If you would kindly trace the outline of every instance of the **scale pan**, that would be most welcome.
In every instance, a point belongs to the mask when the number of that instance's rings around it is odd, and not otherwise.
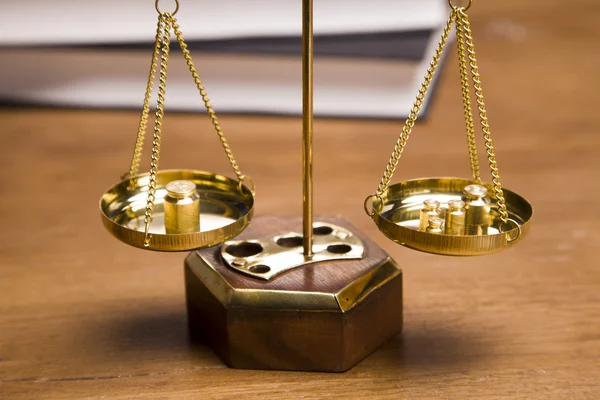
[[[496,203],[492,201],[491,208],[490,227],[487,235],[452,235],[429,233],[419,231],[419,214],[425,199],[434,199],[439,201],[444,213],[449,199],[461,199],[464,187],[475,182],[471,180],[456,178],[424,178],[402,182],[389,186],[380,199],[374,196],[372,217],[379,230],[395,243],[417,250],[429,253],[445,255],[466,256],[482,255],[502,250],[524,238],[528,233],[533,212],[531,204],[522,197],[515,193],[503,188],[510,223],[502,224]],[[484,184],[488,189],[488,193],[493,193],[493,186]]]
[[[144,217],[149,179],[149,173],[139,175],[134,178],[121,181],[103,194],[99,204],[103,223],[110,233],[122,242],[138,248],[159,251],[186,251],[214,246],[236,237],[248,226],[253,214],[254,197],[251,189],[230,178],[208,172],[191,170],[165,170],[157,172],[156,196],[153,221],[150,226],[151,239],[148,246],[144,247],[145,231]],[[200,229],[196,232],[176,234],[165,232],[163,201],[168,183],[177,180],[192,181],[196,186],[200,199]]]

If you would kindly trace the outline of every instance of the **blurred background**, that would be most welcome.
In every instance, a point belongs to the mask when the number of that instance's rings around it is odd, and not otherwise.
[[[145,88],[156,28],[157,15],[152,1],[144,0],[83,2],[71,0],[24,0],[3,4],[5,22],[0,28],[0,61],[3,66],[0,81],[0,101],[6,103],[98,108],[139,108]],[[315,114],[321,116],[403,118],[410,108],[448,16],[448,3],[444,0],[375,0],[365,1],[324,0],[315,2]],[[301,2],[295,0],[259,1],[255,0],[183,1],[176,16],[215,107],[220,112],[300,115],[301,111]],[[190,111],[198,109],[200,100],[177,44],[173,37],[168,84],[170,110]],[[163,0],[159,3],[163,10],[173,10],[175,1]]]

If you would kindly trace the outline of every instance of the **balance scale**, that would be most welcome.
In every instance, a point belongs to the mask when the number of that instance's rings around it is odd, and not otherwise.
[[[101,219],[110,233],[120,241],[145,250],[190,252],[184,260],[187,311],[191,338],[210,345],[228,366],[238,368],[338,372],[347,371],[402,330],[402,270],[383,250],[346,220],[338,217],[313,218],[312,150],[313,144],[313,0],[302,0],[303,153],[303,217],[253,216],[255,190],[251,179],[240,170],[195,67],[175,16],[179,9],[179,1],[173,11],[163,11],[155,1],[158,17],[156,37],[135,147],[128,172],[100,198]],[[450,2],[450,16],[417,97],[398,139],[378,188],[364,200],[365,211],[387,238],[403,246],[429,253],[456,256],[483,255],[509,248],[527,235],[533,210],[529,202],[517,194],[502,187],[490,130],[467,10],[472,5],[458,6]],[[390,184],[432,80],[453,25],[455,25],[471,171],[470,178],[425,178]],[[172,31],[234,173],[235,178],[197,170],[158,170]],[[490,183],[483,182],[480,176],[471,95],[471,81],[476,102],[492,178]],[[158,77],[158,92],[149,172],[139,172],[149,115],[152,89]]]

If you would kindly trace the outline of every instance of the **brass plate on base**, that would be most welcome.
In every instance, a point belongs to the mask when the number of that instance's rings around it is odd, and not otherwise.
[[[336,225],[316,221],[313,225],[313,255],[309,258],[305,257],[303,251],[303,240],[302,233],[292,232],[270,237],[247,240],[235,240],[226,242],[221,248],[221,255],[228,266],[241,273],[260,279],[269,280],[286,271],[307,264],[326,261],[350,259],[359,259],[363,257],[364,249],[362,241],[349,230]]]
[[[402,272],[396,263],[379,247],[342,218],[319,217],[323,223],[342,227],[352,232],[365,245],[365,256],[359,260],[339,260],[308,264],[287,271],[268,281],[258,279],[239,273],[225,265],[218,249],[207,249],[190,253],[185,261],[185,284],[189,328],[192,341],[210,345],[229,367],[251,369],[340,372],[350,369],[402,330]],[[257,217],[240,238],[250,240],[255,237],[273,237],[282,232],[301,231],[302,218]]]
[[[149,179],[149,174],[143,174],[131,179],[123,180],[104,193],[99,204],[103,223],[110,233],[122,242],[139,248],[160,251],[186,251],[218,245],[240,234],[248,225],[252,217],[254,200],[251,190],[237,181],[224,176],[202,171],[188,170],[164,170],[157,173],[156,197],[153,222],[150,227],[151,239],[148,247],[144,247],[144,217]],[[200,197],[200,231],[182,234],[167,234],[164,226],[163,199],[166,193],[165,184],[176,180],[186,180],[195,183]]]
[[[467,256],[482,255],[502,250],[523,239],[528,233],[533,212],[531,204],[522,197],[515,193],[503,188],[509,218],[517,223],[518,227],[514,223],[503,227],[503,232],[499,232],[501,222],[496,206],[492,202],[491,217],[491,226],[488,235],[452,235],[427,233],[418,230],[419,222],[419,214],[425,199],[434,199],[443,204],[452,199],[461,199],[464,187],[475,182],[471,180],[456,178],[426,178],[403,182],[389,186],[382,196],[382,201],[374,197],[373,204],[373,219],[381,232],[398,244],[414,249],[430,253],[445,255]],[[493,193],[493,187],[485,183],[489,193]]]

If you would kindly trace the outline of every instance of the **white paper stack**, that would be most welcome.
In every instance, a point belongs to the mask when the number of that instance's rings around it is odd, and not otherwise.
[[[141,108],[149,68],[157,18],[153,0],[108,0],[88,2],[69,0],[23,0],[3,5],[3,22],[0,26],[0,102],[82,107]],[[448,15],[447,2],[443,0],[316,0],[314,4],[315,64],[314,111],[319,116],[405,118],[409,112]],[[300,115],[302,106],[301,85],[301,0],[230,0],[206,1],[180,0],[180,10],[176,16],[216,112],[266,113]],[[202,109],[202,103],[176,42],[172,41],[167,87],[167,109],[189,111]],[[160,8],[167,9],[174,6],[174,1],[160,0]]]

